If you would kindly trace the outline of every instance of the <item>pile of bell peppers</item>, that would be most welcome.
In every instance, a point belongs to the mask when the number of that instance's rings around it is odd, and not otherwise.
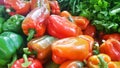
[[[99,32],[97,31],[95,26],[91,24],[91,21],[85,17],[81,16],[77,16],[70,14],[70,12],[63,10],[61,12],[60,7],[58,1],[54,0],[5,0],[0,3],[0,55],[0,68],[120,68],[120,34],[118,33],[107,34],[103,32]]]

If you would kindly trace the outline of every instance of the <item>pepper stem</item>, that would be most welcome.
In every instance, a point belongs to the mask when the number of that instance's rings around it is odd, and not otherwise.
[[[24,53],[28,55],[32,54],[32,52],[28,50],[30,49],[28,48],[23,48]]]
[[[28,35],[27,41],[30,41],[33,37],[35,33],[35,30],[34,29],[30,29]]]
[[[108,68],[108,64],[107,63],[103,58],[102,56],[98,56],[98,58],[100,61],[100,68]]]
[[[26,54],[23,54],[24,63],[22,63],[22,67],[23,67],[27,68],[32,62],[30,60],[29,62]]]
[[[17,55],[16,53],[13,57],[12,62],[8,64],[8,68],[12,68],[11,67],[16,60],[17,60]]]

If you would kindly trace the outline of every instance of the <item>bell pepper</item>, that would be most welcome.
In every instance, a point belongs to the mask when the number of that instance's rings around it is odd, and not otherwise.
[[[18,49],[23,45],[23,38],[19,35],[15,33],[11,32],[4,32],[0,34],[0,55],[1,53],[0,60],[0,68],[2,67],[3,68],[4,66],[8,66],[7,65],[11,60],[14,54],[16,54]]]
[[[70,21],[74,23],[75,23],[73,19],[71,14],[70,13],[70,12],[63,10],[65,11],[60,12],[60,14],[59,15],[66,18]]]
[[[3,30],[2,27],[5,20],[4,18],[0,17],[0,32],[1,34]]]
[[[85,30],[89,23],[90,23],[88,19],[84,17],[80,16],[72,16],[73,19],[76,25],[78,26],[83,30]]]
[[[16,14],[16,15],[11,16],[8,20],[3,23],[2,27],[3,31],[11,31],[17,33],[22,33],[22,27],[21,29],[22,21],[23,21],[25,17],[21,15]]]
[[[105,40],[113,38],[118,40],[119,42],[120,40],[120,34],[118,33],[114,33],[112,34],[106,34],[102,36],[102,39]]]
[[[81,61],[73,60],[75,61],[71,60],[70,60],[68,61],[67,61],[61,64],[59,68],[84,68],[84,63],[82,63]]]
[[[59,38],[73,37],[76,36],[83,34],[82,33],[81,29],[76,25],[71,22],[65,18],[58,15],[50,15],[48,19],[47,18],[47,23],[48,27],[47,25],[48,29],[48,33],[53,36]]]
[[[50,58],[51,54],[51,44],[57,39],[53,37],[48,35],[46,35],[38,38],[35,38],[28,42],[27,46],[28,46],[30,52],[36,52],[37,53],[36,56],[40,61],[44,63],[45,62]]]
[[[56,41],[52,43],[52,58],[55,63],[60,64],[68,60],[77,60],[82,61],[88,58],[92,53],[92,48],[94,41],[92,38],[92,37],[84,35],[79,35],[81,36],[74,37],[70,37],[61,39]]]
[[[112,38],[105,41],[105,42],[100,45],[100,52],[103,53],[104,53],[110,56],[113,61],[120,61],[120,41],[119,41],[116,39]]]
[[[94,55],[90,57],[89,58],[87,62],[87,64],[88,68],[116,68],[116,64],[110,60],[112,59],[106,54],[101,54],[103,53],[96,55]]]
[[[95,26],[94,26],[90,24],[88,24],[86,28],[83,32],[84,35],[88,35],[94,38],[95,38],[96,33],[96,29]]]
[[[5,5],[7,9],[7,13],[8,11],[10,15],[18,14],[22,15],[26,15],[30,10],[30,1],[20,0],[4,0]]]
[[[11,68],[43,68],[42,64],[38,59],[32,58],[31,57],[27,58],[27,54],[26,56],[24,53],[23,58],[19,59],[15,61]]]
[[[27,40],[29,41],[30,40],[34,37],[39,37],[44,35],[46,29],[46,25],[45,21],[50,15],[50,11],[49,11],[47,3],[43,0],[40,2],[40,6],[34,9],[29,13],[28,14],[26,18],[24,20],[22,24],[22,29],[24,33],[24,34],[28,36]]]
[[[60,5],[59,7],[58,1],[49,1],[49,4],[51,9],[51,13],[54,14],[60,14]]]

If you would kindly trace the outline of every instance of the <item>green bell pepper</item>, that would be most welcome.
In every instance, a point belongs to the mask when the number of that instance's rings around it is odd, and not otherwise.
[[[4,32],[0,34],[0,55],[1,53],[0,58],[0,68],[4,68],[2,67],[7,66],[8,63],[12,61],[10,60],[14,57],[12,56],[16,54],[18,49],[23,45],[23,40],[22,36],[19,35],[15,33],[11,32]]]
[[[2,26],[5,20],[3,17],[0,17],[0,33],[2,33],[3,29],[2,30]]]
[[[8,20],[3,23],[3,31],[11,31],[17,33],[22,33],[22,28],[21,27],[22,21],[23,21],[25,17],[21,15],[16,14],[16,15],[11,16],[9,19],[6,19]]]

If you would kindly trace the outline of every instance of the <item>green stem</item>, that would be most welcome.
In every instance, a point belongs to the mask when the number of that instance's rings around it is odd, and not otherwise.
[[[108,64],[107,63],[103,58],[102,56],[98,56],[98,58],[100,62],[100,68],[108,68]]]
[[[26,68],[31,64],[33,63],[30,61],[29,62],[26,54],[23,54],[24,62],[23,64],[22,62],[22,67],[24,68],[25,67]]]
[[[28,35],[27,41],[30,41],[33,37],[35,33],[35,30],[34,29],[30,29]]]
[[[28,48],[23,48],[24,53],[28,55],[32,54],[32,52],[28,50],[30,49]]]
[[[11,67],[16,60],[17,60],[17,55],[16,53],[13,57],[12,62],[8,64],[8,68],[12,68]]]

